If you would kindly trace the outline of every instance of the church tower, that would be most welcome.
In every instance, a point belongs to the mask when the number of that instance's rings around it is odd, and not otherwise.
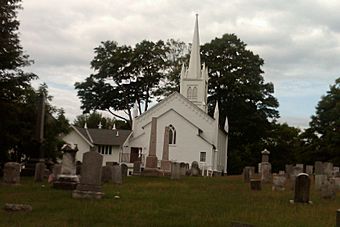
[[[189,66],[187,69],[183,64],[181,72],[180,83],[180,93],[200,108],[207,113],[207,102],[208,80],[208,70],[205,65],[201,66],[200,53],[199,31],[198,26],[198,14],[196,14],[196,19],[195,23],[193,39],[191,52],[190,57]]]

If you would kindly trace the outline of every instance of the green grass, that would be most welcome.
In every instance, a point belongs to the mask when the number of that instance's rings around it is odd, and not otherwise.
[[[240,176],[232,176],[228,177],[204,178],[188,177],[175,182],[167,178],[141,177],[128,177],[122,185],[105,184],[103,188],[105,195],[102,200],[88,200],[72,199],[70,191],[56,190],[46,183],[44,188],[41,183],[34,183],[32,178],[21,178],[21,186],[12,186],[0,185],[0,207],[7,203],[23,203],[32,205],[34,211],[10,213],[0,209],[0,226],[117,226],[229,226],[231,221],[247,222],[259,226],[295,226],[318,227],[335,226],[335,211],[340,208],[340,198],[333,201],[322,200],[318,194],[311,188],[311,195],[312,205],[290,204],[289,200],[293,198],[293,192],[289,190],[282,192],[271,192],[271,185],[265,185],[262,191],[250,191],[248,184],[243,183]],[[114,195],[119,195],[121,199],[115,199]]]

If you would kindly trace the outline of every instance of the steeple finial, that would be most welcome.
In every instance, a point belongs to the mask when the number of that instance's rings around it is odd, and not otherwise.
[[[200,52],[200,43],[199,38],[198,19],[198,14],[196,14],[196,19],[195,23],[193,39],[190,57],[188,72],[188,78],[199,78],[201,75],[201,71]]]

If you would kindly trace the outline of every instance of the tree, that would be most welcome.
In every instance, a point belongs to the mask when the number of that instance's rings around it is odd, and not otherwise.
[[[323,161],[332,161],[335,165],[340,165],[340,78],[337,78],[334,85],[331,85],[329,90],[326,95],[322,97],[317,106],[315,115],[313,115],[309,124],[309,128],[305,132],[303,135],[304,147],[304,156],[309,156],[310,162],[318,160]]]
[[[0,22],[1,26],[0,31],[0,115],[1,119],[0,128],[0,163],[4,163],[9,157],[8,151],[14,148],[19,140],[26,138],[21,136],[27,129],[28,125],[24,123],[27,117],[28,119],[31,112],[27,112],[25,116],[21,115],[26,106],[30,102],[30,98],[34,91],[30,83],[31,80],[36,78],[36,75],[29,73],[25,73],[21,68],[32,63],[24,53],[20,42],[18,33],[19,23],[17,19],[17,10],[21,9],[20,0],[8,0],[6,1],[0,1]]]
[[[155,43],[150,41],[143,41],[137,44],[135,48],[125,45],[119,46],[117,42],[107,41],[102,43],[99,47],[95,48],[95,56],[91,63],[91,67],[94,69],[95,73],[86,78],[85,82],[79,82],[74,85],[78,92],[78,96],[81,100],[82,104],[81,108],[87,113],[92,110],[104,110],[109,112],[117,118],[130,122],[132,121],[132,116],[131,109],[137,99],[140,112],[142,112],[141,107],[143,103],[145,112],[152,97],[152,90],[159,82],[163,75],[163,70],[165,63],[165,56],[166,50],[165,45],[161,40]],[[114,111],[124,111],[128,118],[119,115]]]
[[[225,34],[220,38],[216,38],[210,42],[201,47],[202,62],[205,62],[209,69],[208,102],[209,112],[212,116],[213,108],[217,100],[219,102],[220,112],[220,126],[224,125],[224,118],[228,116],[230,132],[229,137],[229,149],[230,172],[237,172],[241,171],[241,167],[247,165],[250,157],[247,153],[246,148],[259,142],[266,137],[271,128],[270,120],[279,117],[277,109],[278,105],[278,101],[273,96],[274,88],[272,83],[265,83],[262,74],[263,72],[261,68],[264,62],[260,57],[246,48],[246,44],[233,34]],[[252,153],[260,152],[260,150],[251,150]],[[241,158],[243,155],[249,158]]]
[[[73,124],[78,127],[84,127],[86,122],[88,128],[98,128],[99,123],[101,123],[103,129],[112,129],[114,124],[117,129],[129,129],[129,127],[126,122],[114,119],[107,117],[103,117],[101,113],[95,112],[93,112],[89,114],[83,114],[76,117]]]

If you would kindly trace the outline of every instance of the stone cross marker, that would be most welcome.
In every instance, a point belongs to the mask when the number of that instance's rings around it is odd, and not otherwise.
[[[301,173],[296,176],[295,184],[294,203],[309,203],[310,201],[310,179],[308,175],[309,174]]]
[[[81,173],[80,184],[78,184],[76,190],[73,191],[72,196],[74,198],[90,198],[101,199],[103,195],[102,191],[101,182],[102,166],[103,160],[103,156],[97,152],[92,150],[83,154],[83,161]]]
[[[13,184],[11,185],[19,184],[20,182],[20,164],[15,162],[8,162],[4,165],[3,182],[6,184]]]

